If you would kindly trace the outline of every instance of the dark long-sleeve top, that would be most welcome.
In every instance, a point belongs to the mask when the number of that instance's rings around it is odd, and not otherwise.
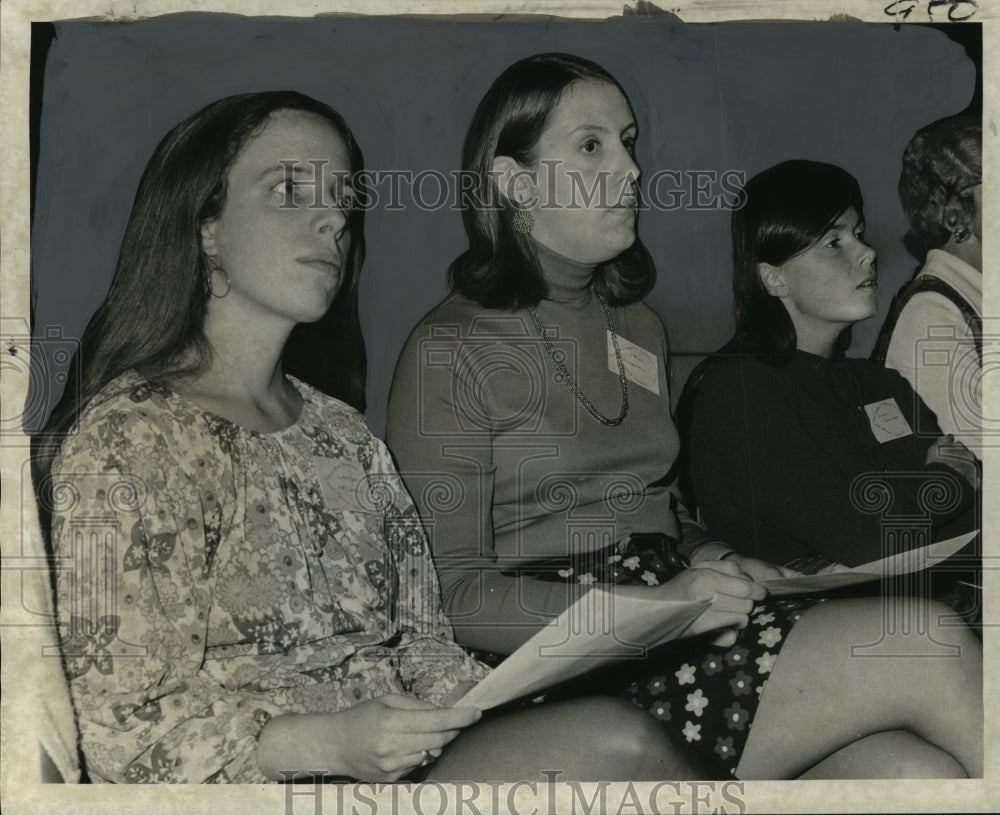
[[[798,350],[788,364],[775,365],[747,356],[722,359],[709,369],[696,392],[691,430],[691,468],[696,499],[704,521],[722,539],[744,553],[782,564],[814,554],[851,567],[883,557],[884,519],[929,518],[935,540],[974,528],[976,492],[945,464],[924,465],[928,449],[940,433],[932,414],[900,375],[862,359],[827,359]],[[880,491],[862,491],[859,476],[875,473],[891,489],[892,505],[879,511]],[[947,499],[931,507],[943,494],[928,489],[933,480],[942,481]]]
[[[597,550],[628,537],[631,532],[663,532],[683,539],[687,554],[699,549],[698,559],[717,557],[730,549],[710,539],[678,503],[675,488],[658,483],[669,471],[680,447],[671,416],[666,372],[667,350],[664,330],[656,314],[642,302],[611,309],[622,354],[642,372],[628,382],[629,412],[619,427],[600,424],[580,405],[549,357],[528,310],[492,310],[454,293],[437,306],[414,328],[401,354],[394,377],[388,411],[387,440],[427,528],[441,582],[444,605],[461,644],[508,654],[564,609],[586,586],[573,587],[511,574],[520,565]],[[621,403],[620,378],[603,311],[589,284],[594,270],[538,248],[550,294],[536,307],[541,323],[585,396],[608,417],[617,416]]]

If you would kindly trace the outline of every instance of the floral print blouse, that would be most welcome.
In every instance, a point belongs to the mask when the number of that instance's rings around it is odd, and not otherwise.
[[[276,433],[254,432],[206,411],[181,396],[130,371],[108,384],[90,403],[52,466],[53,526],[61,640],[87,768],[94,782],[263,782],[256,760],[256,737],[270,717],[286,713],[332,712],[392,692],[437,702],[461,681],[481,678],[488,671],[457,646],[439,604],[439,588],[417,514],[383,443],[371,434],[359,412],[292,379],[305,401],[297,423]]]

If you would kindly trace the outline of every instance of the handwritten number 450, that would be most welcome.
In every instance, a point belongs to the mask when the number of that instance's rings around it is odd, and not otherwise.
[[[974,15],[978,9],[978,3],[973,0],[928,0],[926,7],[928,17],[933,18],[936,10],[947,6],[948,21],[957,22],[968,19]],[[884,14],[906,20],[910,16],[919,4],[918,0],[896,0],[884,9]]]

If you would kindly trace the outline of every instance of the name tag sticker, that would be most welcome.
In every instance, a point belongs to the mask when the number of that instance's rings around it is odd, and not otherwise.
[[[627,379],[656,394],[660,395],[659,381],[658,358],[655,354],[633,343],[619,335],[617,339]],[[608,364],[609,370],[613,373],[618,374],[618,365],[610,330],[607,334]]]
[[[912,431],[896,402],[893,398],[865,405],[864,408],[868,416],[872,432],[877,440],[882,443],[907,436],[912,435]]]
[[[375,512],[374,507],[363,507],[360,498],[365,495],[364,473],[359,466],[352,466],[346,461],[317,456],[313,456],[313,461],[324,497],[328,506],[355,512]]]

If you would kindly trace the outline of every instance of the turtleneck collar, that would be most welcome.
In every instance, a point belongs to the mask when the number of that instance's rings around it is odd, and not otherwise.
[[[536,252],[543,276],[548,289],[548,299],[555,302],[573,305],[583,305],[589,303],[592,295],[591,282],[596,265],[579,263],[535,241]]]
[[[799,349],[796,349],[791,361],[795,365],[817,370],[828,370],[842,365],[848,358],[841,354],[839,354],[827,357]]]
[[[829,357],[825,356],[801,349],[797,348],[795,352],[795,357],[807,361],[818,363],[828,363],[834,361],[835,358],[831,356]]]

